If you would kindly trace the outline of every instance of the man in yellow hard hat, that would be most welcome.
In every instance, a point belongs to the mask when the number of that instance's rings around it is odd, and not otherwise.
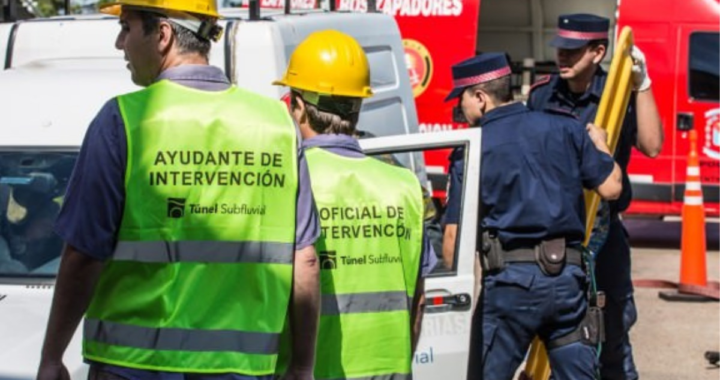
[[[208,65],[209,44],[219,33],[214,0],[118,0],[102,10],[119,16],[122,29],[115,45],[124,52],[134,82],[145,89],[116,97],[106,103],[88,129],[55,229],[65,243],[37,379],[69,378],[61,357],[84,314],[83,354],[93,379],[174,380],[269,380],[274,376],[282,328],[291,310],[295,359],[286,376],[290,379],[312,379],[319,308],[319,268],[313,244],[320,233],[304,157],[298,146],[297,130],[283,103],[232,86],[221,70]]]
[[[300,127],[311,179],[313,194],[319,210],[321,235],[315,246],[320,258],[322,303],[315,371],[315,379],[410,379],[413,351],[418,338],[421,318],[420,307],[424,284],[423,277],[432,270],[437,260],[425,236],[423,224],[425,210],[420,183],[412,171],[364,155],[355,137],[362,100],[372,95],[368,61],[362,48],[352,37],[333,29],[310,34],[293,52],[284,77],[273,84],[291,87],[291,114]]]

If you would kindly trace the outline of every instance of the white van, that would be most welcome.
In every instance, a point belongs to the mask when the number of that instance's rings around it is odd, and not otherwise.
[[[0,71],[0,185],[0,379],[30,379],[35,377],[63,242],[51,230],[87,127],[104,102],[116,95],[138,89],[132,83],[121,52],[113,47],[119,29],[116,18],[100,16],[81,16],[29,21],[0,25],[0,64],[4,63],[5,71]],[[422,151],[465,145],[468,165],[464,193],[474,195],[479,193],[480,130],[470,130],[436,134],[418,134],[418,122],[398,28],[393,18],[382,14],[315,12],[300,14],[267,13],[257,20],[249,20],[246,9],[223,10],[225,33],[211,53],[211,64],[222,68],[235,84],[281,100],[288,91],[271,85],[272,80],[280,77],[295,46],[312,31],[332,28],[351,34],[364,46],[371,64],[371,84],[375,95],[363,104],[359,129],[384,137],[362,140],[362,145],[374,154],[393,154],[400,163],[414,170],[426,184]],[[415,379],[465,379],[473,288],[473,263],[477,218],[477,196],[469,196],[463,202],[463,208],[470,211],[461,216],[454,268],[438,268],[425,285],[429,302],[421,340],[415,358]],[[73,378],[84,378],[88,370],[80,355],[80,328],[64,357]]]

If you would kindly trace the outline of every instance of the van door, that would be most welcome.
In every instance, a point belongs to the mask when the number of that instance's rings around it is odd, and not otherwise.
[[[679,34],[680,50],[677,74],[676,126],[678,131],[674,149],[676,157],[674,187],[674,201],[682,203],[684,194],[688,149],[689,151],[688,130],[695,129],[698,135],[698,151],[700,159],[700,171],[704,201],[707,213],[718,214],[720,171],[720,107],[719,102],[720,82],[720,34],[716,25],[703,25],[681,26]]]
[[[55,278],[59,268],[63,241],[53,230],[54,221],[61,207],[78,153],[77,147],[65,148],[58,146],[8,146],[3,138],[3,145],[0,149],[0,334],[2,345],[0,352],[0,379],[35,379],[37,372],[45,333],[53,297]],[[88,367],[80,356],[82,326],[76,330],[64,356],[64,363],[72,379],[87,379]],[[6,129],[16,131],[20,129],[16,124],[5,124]],[[53,134],[46,129],[45,134]]]
[[[453,380],[466,378],[472,313],[476,300],[474,296],[474,267],[479,216],[479,190],[481,147],[481,130],[476,128],[443,132],[385,137],[361,140],[361,145],[367,154],[384,159],[390,154],[397,163],[401,155],[435,152],[450,148],[464,147],[465,157],[465,173],[462,191],[462,208],[455,247],[453,264],[448,267],[441,261],[442,233],[438,235],[431,232],[438,228],[442,215],[441,209],[432,217],[426,216],[426,231],[440,261],[426,279],[426,306],[420,339],[414,358],[414,378],[420,380],[433,380],[440,379]]]

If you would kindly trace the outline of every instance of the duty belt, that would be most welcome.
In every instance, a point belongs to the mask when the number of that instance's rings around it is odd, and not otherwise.
[[[502,252],[505,263],[533,263],[537,261],[536,257],[537,257],[539,246],[532,249],[528,248],[511,250]],[[571,247],[567,247],[565,250],[566,254],[565,263],[572,265],[582,266],[583,262],[582,252],[578,249]]]
[[[532,248],[522,248],[510,250],[504,250],[499,240],[496,236],[491,236],[489,232],[485,231],[482,238],[482,266],[485,271],[496,271],[504,269],[507,263],[537,263],[543,273],[550,276],[554,276],[560,274],[565,265],[575,265],[583,267],[583,254],[580,248],[566,246],[564,238],[559,238],[543,241]]]
[[[481,261],[483,270],[489,272],[503,270],[507,263],[536,263],[544,274],[550,276],[558,276],[566,265],[576,265],[586,270],[590,277],[594,276],[592,261],[585,262],[582,247],[566,247],[564,238],[560,238],[544,241],[532,248],[523,248],[505,251],[498,238],[485,231],[482,236],[482,246]],[[595,346],[604,341],[604,328],[602,308],[606,302],[603,292],[596,292],[594,279],[593,286],[588,293],[588,299],[589,303],[584,317],[575,330],[570,333],[546,343],[548,349],[564,346],[579,341],[589,345]]]

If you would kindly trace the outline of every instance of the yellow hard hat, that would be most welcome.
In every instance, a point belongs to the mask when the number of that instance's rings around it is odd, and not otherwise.
[[[130,6],[144,8],[153,8],[162,10],[193,13],[199,15],[205,16],[216,19],[220,18],[215,0],[115,0],[100,7],[100,12],[116,16],[120,15],[123,6]]]
[[[274,81],[273,85],[280,85],[306,91],[315,92],[321,95],[329,95],[364,98],[372,96],[372,91],[370,87],[370,74],[368,60],[361,46],[355,39],[348,35],[334,30],[325,30],[312,33],[305,40],[300,43],[292,54],[286,71],[282,79]]]

